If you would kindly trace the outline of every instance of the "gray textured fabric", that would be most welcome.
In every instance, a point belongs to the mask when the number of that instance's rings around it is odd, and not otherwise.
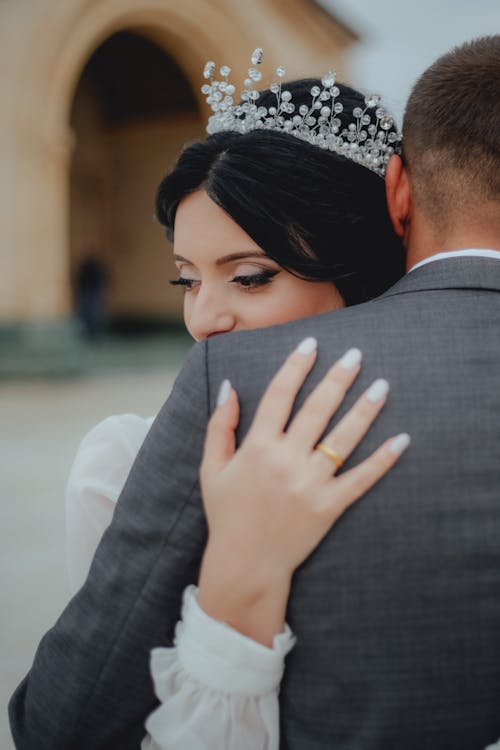
[[[394,470],[344,516],[295,576],[288,617],[299,642],[289,658],[281,696],[282,746],[291,750],[418,750],[478,750],[500,736],[500,262],[481,258],[460,258],[432,263],[410,273],[378,301],[269,329],[217,337],[195,347],[142,448],[119,501],[115,518],[98,549],[88,580],[41,643],[32,669],[10,702],[11,722],[19,749],[137,748],[143,733],[142,722],[155,703],[148,672],[148,649],[171,642],[183,588],[195,579],[206,535],[197,478],[205,426],[221,380],[229,376],[242,401],[241,438],[265,385],[291,349],[307,334],[319,339],[319,359],[303,393],[308,392],[334,358],[355,345],[364,352],[363,372],[346,401],[345,409],[375,377],[384,376],[391,382],[390,403],[352,460],[358,462],[389,435],[410,431],[413,445]]]

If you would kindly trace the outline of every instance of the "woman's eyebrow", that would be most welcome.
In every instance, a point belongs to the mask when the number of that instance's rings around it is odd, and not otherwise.
[[[241,260],[249,258],[260,258],[265,257],[265,253],[257,251],[249,251],[247,252],[242,252],[230,254],[217,259],[216,264],[218,266],[224,265],[224,264],[238,260]]]
[[[218,258],[215,262],[216,266],[220,266],[234,261],[250,258],[259,258],[266,257],[265,253],[257,251],[250,251],[246,252],[241,252],[229,254],[225,256]],[[174,254],[173,257],[175,261],[181,262],[193,265],[192,261],[178,254]]]

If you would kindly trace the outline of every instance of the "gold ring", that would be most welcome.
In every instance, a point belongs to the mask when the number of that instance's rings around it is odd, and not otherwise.
[[[320,451],[331,460],[334,464],[337,470],[341,468],[344,463],[344,459],[333,449],[322,443],[318,443],[315,449]]]

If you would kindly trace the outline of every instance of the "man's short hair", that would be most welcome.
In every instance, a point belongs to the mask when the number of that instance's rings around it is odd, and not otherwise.
[[[500,34],[476,39],[455,48],[441,57],[423,73],[414,86],[406,107],[403,124],[404,156],[412,178],[415,202],[436,227],[443,229],[456,214],[481,210],[493,202],[500,202]]]

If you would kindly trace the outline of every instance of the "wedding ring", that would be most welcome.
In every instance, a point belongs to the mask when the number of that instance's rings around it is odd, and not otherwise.
[[[322,443],[318,443],[315,449],[320,451],[331,460],[334,464],[337,470],[341,468],[344,463],[344,459],[333,449]]]

